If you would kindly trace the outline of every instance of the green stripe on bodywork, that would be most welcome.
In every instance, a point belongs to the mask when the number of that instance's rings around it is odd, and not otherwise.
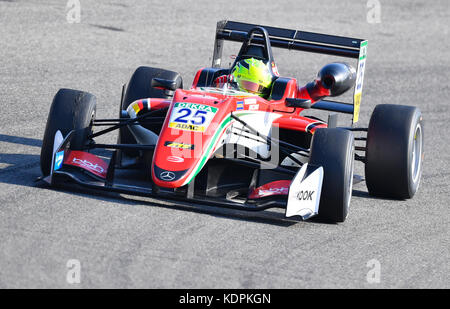
[[[360,51],[359,60],[362,60],[366,58],[367,54],[367,47],[368,41],[363,41],[362,43],[361,41],[360,47]],[[364,51],[363,49],[364,47]]]
[[[223,132],[224,128],[231,120],[231,116],[228,116],[220,125],[218,129],[215,134],[211,140],[205,153],[200,160],[200,162],[197,167],[195,171],[192,172],[188,179],[185,183],[185,185],[190,183],[195,176],[200,172],[210,155],[212,151],[212,149],[221,133]]]
[[[243,116],[255,114],[255,112],[250,112],[244,111],[246,112],[235,112],[233,115],[238,117]]]
[[[232,120],[231,115],[224,119],[224,120],[219,126],[208,147],[205,153],[202,157],[200,161],[200,163],[194,172],[189,176],[187,181],[183,185],[189,184],[192,180],[201,170],[205,164],[211,153],[212,149],[212,148],[215,144],[218,138],[222,133],[225,126]],[[260,111],[244,111],[240,112],[233,112],[232,114],[237,117],[239,117],[249,115],[254,115],[262,112]]]

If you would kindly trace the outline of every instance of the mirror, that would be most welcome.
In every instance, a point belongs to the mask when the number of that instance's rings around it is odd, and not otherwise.
[[[175,81],[158,78],[153,78],[151,82],[151,87],[164,89],[174,91],[177,89],[177,85]]]
[[[311,108],[311,100],[294,98],[286,98],[286,105],[287,107],[291,107],[307,109]]]

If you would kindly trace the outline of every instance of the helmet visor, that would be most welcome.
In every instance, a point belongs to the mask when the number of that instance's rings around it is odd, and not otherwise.
[[[249,92],[260,94],[263,93],[266,88],[266,87],[260,85],[254,82],[244,80],[240,80],[239,83],[240,87],[244,89]]]

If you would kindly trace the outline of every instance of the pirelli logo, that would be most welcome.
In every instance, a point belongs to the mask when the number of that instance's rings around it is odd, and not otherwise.
[[[166,141],[164,144],[164,146],[171,147],[171,148],[186,149],[192,150],[194,149],[194,145],[190,144],[179,143],[179,142]]]

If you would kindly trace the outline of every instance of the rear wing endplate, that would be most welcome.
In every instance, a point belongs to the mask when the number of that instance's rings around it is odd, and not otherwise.
[[[353,114],[353,123],[358,122],[365,66],[365,62],[367,53],[367,40],[295,30],[266,26],[262,26],[268,31],[271,47],[325,54],[350,58],[357,59],[357,76],[352,103],[348,103],[325,100],[321,101],[331,106],[335,105],[337,110],[346,110],[348,114]],[[213,57],[212,64],[213,67],[220,67],[222,60],[222,54],[224,41],[244,42],[247,38],[248,32],[253,28],[260,25],[244,23],[232,21],[222,20],[217,23]],[[262,36],[255,34],[254,40],[257,44],[259,39],[263,43]],[[351,105],[339,107],[337,105]]]

